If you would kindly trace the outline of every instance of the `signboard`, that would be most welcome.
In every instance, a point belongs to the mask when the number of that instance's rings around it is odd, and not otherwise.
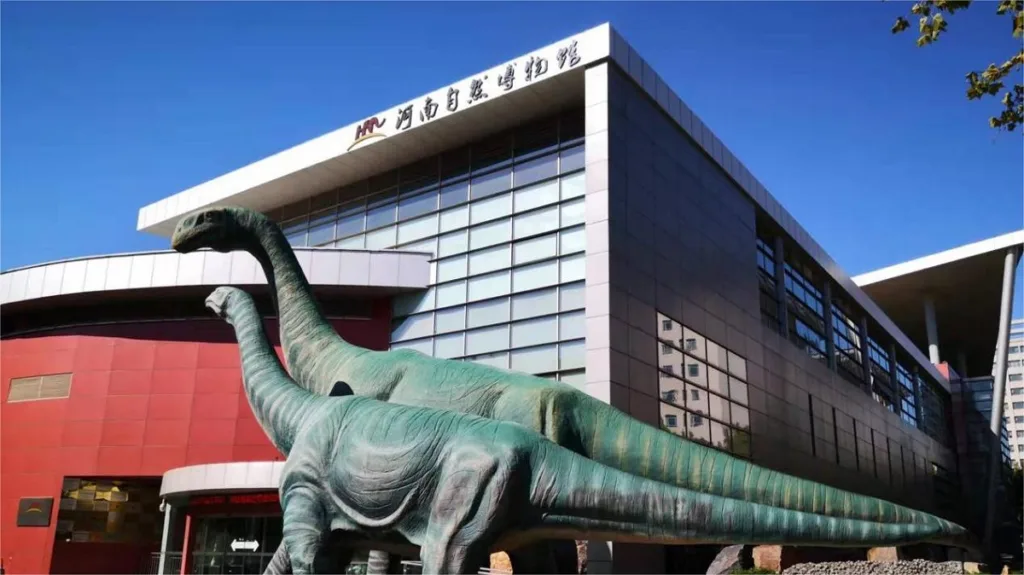
[[[19,500],[17,519],[17,526],[29,526],[48,527],[50,523],[50,519],[53,505],[53,498],[23,498]]]
[[[368,140],[384,138],[431,122],[485,101],[494,96],[500,96],[572,69],[584,62],[583,54],[586,46],[592,44],[592,39],[585,34],[539,50],[532,54],[505,64],[432,93],[416,101],[406,103],[398,107],[393,114],[383,113],[369,118],[354,127],[353,140],[346,150],[351,151]],[[593,61],[593,54],[585,54]]]
[[[279,495],[275,492],[269,493],[248,493],[229,495],[216,495],[192,497],[189,501],[189,506],[226,505],[250,505],[270,503],[279,503]]]
[[[255,540],[250,540],[234,539],[230,545],[231,549],[236,552],[241,549],[242,550],[257,551],[259,547],[259,542]]]

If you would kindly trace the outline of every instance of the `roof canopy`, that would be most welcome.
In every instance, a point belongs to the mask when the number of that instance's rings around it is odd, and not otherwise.
[[[1007,249],[1024,246],[1024,231],[1016,231],[884,268],[852,278],[921,350],[926,351],[928,346],[925,323],[924,300],[930,297],[934,303],[938,333],[940,359],[949,363],[957,372],[961,369],[957,357],[961,352],[965,354],[967,373],[963,376],[978,376],[991,374],[998,329],[1003,272]]]

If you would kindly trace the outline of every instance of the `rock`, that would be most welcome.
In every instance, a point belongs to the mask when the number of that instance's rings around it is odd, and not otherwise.
[[[814,563],[804,563],[791,566],[783,571],[783,575],[823,575],[827,574],[842,575],[959,575],[964,572],[964,564],[957,561],[950,561],[937,563],[920,559],[909,561],[849,561]]]
[[[732,545],[723,548],[715,558],[707,570],[706,575],[725,575],[733,572],[733,570],[742,568],[742,559],[743,545]]]

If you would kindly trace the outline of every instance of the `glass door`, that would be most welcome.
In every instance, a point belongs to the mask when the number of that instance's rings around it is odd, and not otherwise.
[[[262,574],[281,541],[282,521],[281,516],[230,516],[216,515],[195,517],[196,534],[192,554],[192,573],[197,574],[223,575]]]

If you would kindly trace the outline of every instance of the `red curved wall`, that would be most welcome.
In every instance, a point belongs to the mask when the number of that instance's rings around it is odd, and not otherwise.
[[[41,335],[9,338],[0,342],[0,544],[0,553],[6,573],[49,573],[62,483],[64,476],[160,476],[169,469],[187,465],[221,462],[282,459],[255,421],[242,390],[238,348],[229,325],[218,320],[137,323],[63,329]],[[6,403],[12,378],[73,372],[69,398]],[[339,333],[349,341],[373,349],[387,349],[389,338],[389,304],[384,300],[375,304],[373,320],[340,320],[333,322]],[[18,499],[32,496],[55,498],[50,527],[16,527]],[[277,323],[271,320],[266,326],[277,346]],[[104,562],[97,572],[111,572],[114,567]],[[100,557],[89,558],[83,546],[82,562],[97,561]]]

